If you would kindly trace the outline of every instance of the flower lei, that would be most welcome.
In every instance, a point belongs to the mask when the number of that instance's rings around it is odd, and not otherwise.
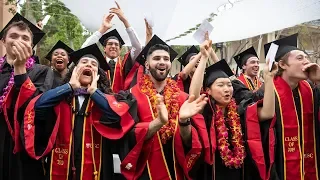
[[[14,83],[14,69],[11,73],[9,80],[5,88],[3,88],[2,93],[2,95],[0,97],[0,112],[2,112],[3,108],[3,103],[6,96],[9,92],[9,91],[13,85]],[[25,65],[27,69],[28,69],[33,66],[33,65],[35,61],[33,57],[30,57],[27,61]],[[0,74],[2,71],[2,69],[5,63],[6,59],[7,58],[4,57],[0,58]]]
[[[166,144],[167,140],[171,139],[172,138],[175,131],[175,129],[177,121],[177,117],[179,112],[179,108],[180,108],[178,99],[179,99],[180,90],[176,82],[169,78],[166,80],[167,84],[163,90],[164,102],[168,111],[168,122],[166,125],[162,126],[159,132],[162,144]],[[149,99],[151,104],[153,113],[155,118],[158,117],[156,106],[157,96],[156,98],[157,92],[153,83],[148,75],[144,75],[139,81],[139,85],[141,92],[148,96]]]
[[[229,126],[231,131],[232,136],[231,139],[231,143],[233,147],[233,150],[230,150],[229,146],[230,146],[229,142],[230,140],[228,137],[228,129],[225,124],[225,119],[223,113],[221,109],[222,108],[217,105],[216,106],[216,111],[215,124],[217,132],[217,139],[218,149],[220,153],[220,157],[221,157],[226,167],[232,168],[233,167],[237,169],[240,168],[243,163],[245,156],[246,156],[244,146],[243,137],[241,129],[240,119],[238,114],[236,110],[237,110],[236,104],[234,100],[232,100],[227,107],[228,112],[227,115],[226,122]]]

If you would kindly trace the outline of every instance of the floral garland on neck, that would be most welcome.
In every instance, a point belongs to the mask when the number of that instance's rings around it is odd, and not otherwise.
[[[13,85],[14,83],[14,69],[11,73],[9,80],[5,88],[3,88],[2,93],[2,95],[0,97],[0,112],[2,112],[3,108],[3,103],[5,98],[9,92],[9,91]],[[30,57],[26,62],[25,66],[26,66],[27,69],[31,68],[35,62],[34,58],[32,57]],[[6,57],[5,56],[1,58],[0,59],[0,74],[2,71],[2,69],[6,61]]]
[[[215,122],[217,133],[217,139],[218,149],[220,153],[220,157],[221,157],[226,167],[232,168],[236,168],[236,169],[240,168],[244,161],[245,155],[246,157],[243,138],[239,116],[237,112],[237,106],[233,98],[229,104],[226,109],[228,111],[226,121],[224,115],[220,106],[216,105]],[[228,130],[230,130],[232,135],[231,138],[231,143],[233,147],[233,150],[230,150],[230,140],[228,134]],[[229,124],[229,128],[227,128],[225,122]]]
[[[162,126],[159,132],[162,144],[166,144],[167,140],[169,140],[173,137],[175,130],[179,109],[180,108],[178,98],[179,100],[180,91],[179,87],[178,87],[176,82],[169,78],[166,79],[167,83],[163,91],[164,103],[165,104],[168,111],[168,122],[166,125]],[[156,96],[157,94],[156,88],[155,90],[154,85],[149,76],[150,75],[145,75],[140,79],[139,83],[140,91],[146,95],[147,95],[150,101],[152,108],[153,113],[155,118],[158,117],[156,106],[157,98]]]

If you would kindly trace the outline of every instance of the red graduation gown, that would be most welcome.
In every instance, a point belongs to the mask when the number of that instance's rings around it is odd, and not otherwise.
[[[282,180],[302,180],[306,179],[311,180],[316,180],[320,178],[319,169],[319,157],[320,153],[319,142],[319,118],[318,114],[319,106],[319,91],[315,89],[306,81],[300,81],[296,90],[292,90],[286,82],[280,77],[276,77],[274,80],[276,99],[276,114],[272,121],[264,125],[263,141],[264,145],[265,156],[267,167],[267,171],[270,175],[271,179],[276,178]]]
[[[250,80],[246,78],[244,74],[242,72],[238,78],[238,80],[240,80],[248,89],[252,91],[256,91],[261,87],[262,83],[257,77],[255,77],[254,82],[250,83]],[[253,83],[255,84],[252,84]]]
[[[186,152],[180,134],[180,129],[178,125],[176,127],[173,139],[172,140],[172,144],[167,144],[171,141],[168,141],[166,145],[171,146],[171,152],[167,154],[164,154],[164,145],[161,143],[159,133],[156,133],[150,140],[145,140],[148,130],[149,124],[154,118],[149,101],[147,96],[141,92],[138,85],[135,85],[131,90],[131,92],[137,100],[139,123],[137,123],[134,130],[134,134],[136,141],[136,143],[132,149],[122,162],[121,169],[122,174],[129,180],[134,180],[142,178],[157,180],[172,179],[181,180],[186,178],[190,180],[189,173],[202,153],[202,143],[195,126],[192,127],[192,146],[189,151]],[[180,90],[179,102],[180,100],[180,107],[188,96]],[[168,154],[172,155],[172,159],[166,159]],[[203,123],[203,118],[198,123]],[[168,168],[172,166],[172,170]]]
[[[130,62],[131,59],[129,58],[130,56],[130,52],[128,52],[128,54],[127,52],[122,60],[120,56],[119,58],[120,59],[116,62],[113,74],[112,76],[113,78],[110,77],[110,71],[108,71],[109,79],[111,80],[112,78],[111,87],[113,91],[113,92],[117,93],[121,90],[125,90],[124,87],[124,82],[125,78],[124,71],[124,66],[128,60],[128,57]]]
[[[177,84],[181,91],[183,91],[187,93],[189,93],[189,90],[191,82],[191,79],[188,75],[188,78],[184,80],[183,79],[181,75],[181,72],[177,74],[172,78],[177,82]]]
[[[47,155],[50,157],[49,164],[49,179],[56,180],[69,179],[74,156],[73,149],[75,117],[75,98],[73,98],[71,106],[66,101],[62,101],[54,107],[54,113],[57,117],[52,126],[52,132],[46,132],[46,134],[51,133],[45,146],[39,153],[39,147],[37,133],[37,128],[42,128],[37,126],[35,114],[35,104],[40,95],[31,101],[26,109],[23,129],[24,135],[24,142],[26,150],[32,158],[39,159]],[[80,179],[92,180],[96,178],[99,179],[107,179],[113,176],[104,172],[109,170],[113,163],[112,158],[104,161],[106,154],[106,149],[105,148],[110,149],[112,145],[106,146],[104,142],[105,138],[112,140],[117,140],[121,138],[131,129],[134,124],[134,121],[131,115],[132,113],[129,105],[123,101],[119,102],[112,95],[104,95],[113,111],[117,113],[120,117],[120,127],[116,128],[109,127],[99,121],[103,114],[100,109],[95,105],[93,101],[89,100],[84,113],[82,137],[82,145],[81,156],[82,160],[80,174]]]

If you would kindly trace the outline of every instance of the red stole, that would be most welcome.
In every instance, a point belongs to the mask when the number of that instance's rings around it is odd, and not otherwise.
[[[27,152],[32,158],[39,159],[51,152],[50,176],[50,180],[64,180],[68,179],[70,168],[73,162],[71,154],[73,149],[72,145],[73,141],[73,132],[75,116],[74,112],[75,102],[74,97],[71,106],[65,101],[60,102],[60,104],[54,107],[55,112],[57,116],[57,119],[45,150],[42,155],[37,156],[35,152],[35,128],[34,119],[35,117],[34,106],[40,95],[39,95],[30,102],[26,110],[24,121],[24,134],[25,148]],[[113,96],[109,95],[105,95],[111,108],[121,117],[121,128],[115,129],[105,126],[99,123],[102,114],[98,107],[95,106],[93,102],[89,100],[86,108],[83,127],[82,142],[82,156],[81,169],[76,171],[81,171],[79,179],[94,180],[100,179],[102,151],[102,136],[111,139],[119,139],[131,129],[134,123],[133,119],[128,111],[130,106],[123,102],[117,102]]]
[[[305,179],[312,180],[318,180],[317,176],[318,172],[316,158],[316,151],[314,108],[313,90],[307,81],[300,81],[298,85],[299,91],[301,110],[301,120],[302,124],[299,124],[296,105],[295,104],[292,91],[288,84],[280,77],[276,77],[274,81],[276,96],[278,100],[281,114],[280,118],[282,130],[282,143],[284,163],[283,165],[284,169],[284,179],[291,180],[301,180]],[[276,120],[274,118],[271,127],[273,127]],[[300,126],[302,126],[302,135],[300,131]],[[299,145],[302,144],[302,147]]]
[[[111,83],[111,87],[113,91],[113,92],[117,93],[121,90],[123,90],[124,79],[123,74],[123,66],[127,58],[130,54],[131,53],[127,53],[124,58],[123,61],[119,55],[119,57],[117,63],[116,61],[113,77],[113,81]],[[109,78],[111,81],[110,72],[110,71],[108,71]]]
[[[7,95],[4,100],[4,104],[3,111],[6,122],[10,133],[13,139],[14,143],[15,143],[13,152],[14,154],[21,151],[22,150],[22,146],[20,138],[20,124],[18,120],[18,111],[25,102],[35,93],[36,89],[36,88],[32,82],[29,77],[27,79],[22,85],[19,92],[14,108],[14,115],[13,119],[14,123],[14,127],[11,126],[8,115],[8,110],[10,107],[12,102],[12,98],[13,92],[12,88],[16,88],[14,86],[10,89],[8,94]]]
[[[145,167],[148,169],[148,174],[151,179],[155,180],[172,179],[168,168],[159,134],[158,131],[151,139],[144,141],[145,136],[147,131],[145,130],[144,132],[137,132],[136,137],[138,140],[136,147],[133,148],[128,155],[122,162],[121,169],[122,174],[128,179],[139,179]],[[201,151],[201,143],[196,139],[199,139],[198,134],[194,128],[192,128],[192,149],[185,155],[183,147],[183,143],[180,134],[178,123],[177,124],[172,142],[173,152],[173,159],[175,175],[175,180],[183,180],[186,174],[187,179],[191,179],[187,176],[196,161],[200,157]],[[131,90],[132,93],[137,100],[138,106],[138,114],[140,122],[136,126],[143,126],[147,129],[149,127],[145,124],[149,124],[155,118],[153,113],[149,99],[146,95],[141,92],[137,83]],[[179,98],[180,107],[186,99],[187,96],[181,91]],[[145,142],[138,141],[141,140]]]
[[[262,83],[257,77],[254,78],[254,82],[251,82],[255,85],[254,86],[253,88],[249,81],[249,78],[248,80],[242,72],[238,78],[238,80],[240,80],[249,90],[254,91],[258,90],[261,87]]]

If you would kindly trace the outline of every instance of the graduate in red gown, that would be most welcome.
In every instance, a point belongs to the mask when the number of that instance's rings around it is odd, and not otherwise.
[[[140,41],[134,29],[130,24],[119,4],[115,1],[116,7],[110,8],[109,14],[104,17],[102,24],[98,31],[92,34],[85,42],[82,46],[82,48],[97,42],[99,41],[104,47],[104,51],[106,55],[105,59],[109,63],[110,69],[107,73],[110,78],[112,90],[117,93],[121,90],[126,90],[130,88],[124,86],[124,82],[128,75],[131,69],[136,69],[135,63],[136,58],[139,54],[141,52],[142,48]],[[109,31],[113,27],[112,18],[116,15],[125,27],[131,43],[131,50],[127,52],[123,57],[120,56],[121,48],[125,43],[116,29]]]
[[[279,46],[275,60],[278,61],[279,69],[277,75],[274,79],[275,92],[276,96],[275,116],[272,121],[266,121],[262,128],[263,134],[263,138],[267,169],[271,174],[272,179],[286,180],[315,180],[320,179],[319,168],[320,157],[319,110],[319,89],[312,84],[320,83],[320,68],[318,64],[310,62],[309,57],[305,52],[297,47],[297,41],[298,33],[290,36],[273,42]],[[265,52],[268,52],[271,43],[265,44]]]
[[[251,180],[268,179],[266,176],[266,168],[264,160],[263,149],[260,133],[260,122],[272,119],[274,115],[274,101],[273,84],[272,80],[276,72],[276,68],[270,73],[267,64],[265,68],[266,88],[264,102],[260,101],[255,103],[253,99],[244,99],[238,106],[232,96],[233,92],[233,86],[229,78],[233,73],[225,60],[221,60],[205,69],[205,66],[208,59],[208,52],[205,47],[210,46],[210,42],[206,40],[201,46],[201,60],[197,69],[194,75],[195,80],[191,81],[190,93],[199,96],[203,80],[204,78],[204,87],[209,97],[209,101],[202,112],[205,119],[210,142],[210,151],[205,153],[205,164],[202,164],[197,177],[198,180],[213,179]]]
[[[155,35],[142,51],[142,55],[143,59],[139,59],[139,63],[144,64],[148,73],[142,76],[137,83],[130,91],[137,101],[138,106],[137,108],[139,121],[134,128],[130,145],[131,150],[121,164],[121,171],[126,179],[142,179],[140,180],[151,179],[157,180],[170,179],[179,180],[191,178],[194,165],[202,155],[202,138],[201,140],[195,126],[199,126],[204,127],[203,117],[196,113],[206,104],[206,100],[203,96],[194,101],[194,95],[190,95],[189,100],[187,94],[180,90],[175,81],[167,77],[171,67],[171,62],[177,54],[171,49],[158,37]]]
[[[263,83],[259,80],[258,76],[259,72],[259,59],[255,50],[254,47],[252,47],[235,56],[234,58],[237,64],[237,73],[239,67],[242,71],[238,78],[238,80],[242,82],[247,88],[252,91],[256,91],[260,88]]]
[[[110,180],[115,179],[116,165],[113,155],[113,148],[118,147],[117,142],[121,138],[131,129],[134,124],[135,112],[135,100],[128,95],[122,94],[115,96],[111,94],[112,91],[105,73],[104,73],[109,67],[97,45],[95,44],[69,54],[70,58],[77,65],[71,68],[65,79],[65,84],[40,95],[33,99],[29,104],[25,112],[23,128],[23,140],[26,150],[32,158],[39,159],[47,156],[46,179],[55,180],[65,179],[70,180]]]
[[[173,79],[177,81],[179,88],[183,91],[187,93],[189,93],[189,90],[192,77],[197,67],[201,56],[198,49],[194,46],[191,46],[185,53],[178,58],[178,60],[184,67],[182,70],[182,71],[175,75]]]
[[[44,34],[41,30],[19,14],[17,13],[0,33],[0,37],[6,50],[6,55],[0,58],[0,179],[7,180],[42,179],[44,175],[43,169],[41,161],[37,161],[30,158],[25,151],[21,143],[20,134],[20,129],[23,118],[24,111],[28,102],[37,95],[50,89],[53,81],[53,73],[49,67],[37,64],[34,57],[32,57],[33,52],[32,47],[38,43],[44,35]]]

